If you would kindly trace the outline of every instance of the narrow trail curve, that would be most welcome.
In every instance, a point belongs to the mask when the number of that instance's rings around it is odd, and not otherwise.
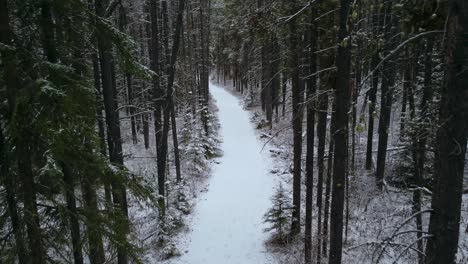
[[[221,126],[220,134],[223,141],[221,145],[224,154],[220,159],[220,163],[214,166],[208,191],[196,206],[192,230],[188,237],[190,241],[186,253],[178,259],[173,260],[172,264],[266,264],[275,263],[264,247],[264,242],[267,236],[263,231],[264,227],[262,220],[264,214],[271,204],[270,198],[274,187],[272,176],[267,173],[272,161],[262,149],[262,144],[259,140],[251,123],[247,112],[243,110],[238,99],[222,88],[210,82],[210,91],[219,109],[219,119]]]

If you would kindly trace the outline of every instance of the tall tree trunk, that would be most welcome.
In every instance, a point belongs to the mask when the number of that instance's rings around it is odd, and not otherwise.
[[[26,251],[25,238],[23,232],[21,217],[18,213],[17,201],[14,178],[9,172],[10,163],[10,159],[7,155],[8,151],[6,139],[3,133],[3,127],[0,126],[0,172],[3,177],[0,180],[4,181],[4,183],[8,208],[8,214],[10,218],[16,245],[16,253],[18,257],[18,263],[23,264],[30,263],[28,251]],[[15,97],[16,91],[19,87],[18,72],[14,53],[8,49],[0,49],[0,54],[3,65],[3,81],[7,88],[7,94],[9,109],[9,115],[14,110],[15,104]],[[11,44],[12,38],[12,34],[10,24],[8,3],[7,0],[0,0],[0,42],[7,45]]]
[[[87,231],[88,244],[89,252],[89,264],[101,264],[105,263],[105,256],[102,235],[100,228],[98,203],[97,202],[97,197],[95,185],[95,177],[89,174],[85,174],[81,180],[81,184],[83,200],[84,214],[86,219]]]
[[[69,166],[63,162],[61,162],[61,165],[64,178],[65,188],[65,195],[67,207],[68,223],[70,230],[71,234],[71,238],[73,250],[74,264],[80,264],[84,263],[82,249],[80,226],[78,216],[78,211],[76,205],[75,189],[75,185],[74,180],[75,176]]]
[[[107,154],[106,148],[105,129],[103,111],[102,95],[100,75],[99,60],[97,52],[93,52],[92,57],[93,66],[94,84],[95,89],[96,93],[96,109],[97,113],[96,117],[97,121],[98,131],[100,147],[100,152],[105,158]]]
[[[331,186],[333,182],[333,176],[332,178],[333,170],[333,162],[334,138],[333,134],[335,130],[336,123],[335,120],[336,112],[332,110],[332,115],[330,123],[330,138],[328,151],[327,172],[327,176],[325,186],[325,197],[324,208],[323,231],[323,236],[322,251],[323,255],[328,256],[328,234],[329,226],[330,208]],[[333,100],[332,109],[335,109],[335,102]]]
[[[420,112],[420,120],[424,122],[416,134],[414,151],[415,173],[415,182],[416,188],[413,193],[413,213],[416,214],[416,227],[418,232],[416,232],[417,246],[419,252],[425,252],[424,251],[424,242],[422,238],[423,234],[423,230],[422,215],[419,213],[422,207],[421,200],[422,193],[420,188],[422,188],[424,184],[424,168],[426,152],[426,142],[429,131],[425,127],[424,121],[427,117],[428,111],[428,104],[432,99],[432,61],[433,39],[428,37],[426,45],[425,58],[425,70],[423,94],[421,101]],[[424,255],[420,253],[418,255],[418,264],[424,264]]]
[[[468,81],[468,73],[465,68],[468,51],[466,44],[468,40],[468,2],[463,0],[449,0],[448,17],[446,22],[445,57],[445,64],[446,68],[445,81],[441,92],[440,125],[437,137],[437,156],[434,186],[432,196],[432,212],[430,217],[429,232],[432,236],[427,242],[426,253],[426,263],[455,263],[459,237],[460,214],[462,199],[463,179],[468,133],[468,90],[466,85]]]
[[[300,65],[299,60],[299,55],[301,50],[298,39],[297,22],[296,16],[294,16],[289,20],[290,40],[290,65],[292,85],[292,98],[293,102],[292,109],[293,143],[294,147],[293,152],[293,208],[292,217],[291,234],[294,235],[298,234],[300,230],[301,186],[301,168],[302,146],[302,130],[303,110],[302,106],[303,100],[303,90],[301,90],[302,86],[300,83],[299,70]],[[298,9],[298,2],[294,0],[289,3],[290,7],[290,13],[295,14]]]
[[[25,244],[21,218],[18,212],[16,193],[15,183],[15,179],[14,175],[10,174],[9,162],[8,151],[7,143],[4,136],[2,127],[0,127],[0,172],[2,177],[0,179],[5,189],[6,195],[7,209],[8,215],[10,219],[15,241],[16,253],[18,260],[18,264],[25,264],[29,263],[28,255]],[[4,22],[0,21],[0,28],[3,23]],[[2,4],[0,0],[0,7],[3,8]],[[1,59],[4,59],[3,55]],[[3,41],[3,38],[0,40]]]
[[[178,139],[177,132],[177,127],[174,107],[172,102],[171,111],[171,117],[172,133],[174,152],[175,165],[176,173],[176,183],[180,183],[182,179],[180,165],[180,155]]]
[[[160,84],[160,77],[154,77],[153,80],[154,125],[156,145],[158,178],[158,192],[159,196],[158,203],[161,218],[165,213],[165,175],[164,156],[162,149],[163,136],[162,115],[162,108],[164,100],[164,96]],[[160,61],[160,49],[161,47],[159,41],[160,36],[158,20],[159,20],[159,0],[150,0],[150,16],[151,24],[150,37],[148,35],[150,51],[150,64],[151,70],[155,72],[159,76],[161,76]]]
[[[137,144],[138,142],[137,133],[135,108],[133,94],[133,88],[132,79],[133,81],[132,75],[128,74],[126,74],[127,92],[127,99],[129,107],[130,120],[131,130],[132,140],[133,144]]]
[[[17,156],[18,174],[23,186],[24,212],[24,218],[26,223],[29,246],[30,258],[33,264],[41,264],[46,263],[46,259],[47,259],[42,239],[42,232],[40,227],[39,216],[37,208],[37,202],[33,170],[32,168],[31,151],[32,151],[29,145],[30,141],[25,139],[29,137],[29,132],[22,132],[19,137],[22,140],[16,144],[17,152]]]
[[[317,157],[318,176],[317,185],[317,235],[318,233],[317,242],[317,262],[321,264],[322,243],[322,239],[326,239],[322,233],[322,215],[323,191],[323,187],[324,167],[324,163],[325,145],[326,135],[328,104],[328,97],[327,86],[321,83],[320,88],[320,92],[318,98],[318,109],[317,136],[318,140]],[[330,159],[330,153],[329,156]]]
[[[138,143],[137,133],[135,109],[134,101],[133,76],[129,73],[125,73],[124,75],[127,87],[127,112],[130,116],[130,123],[132,139],[133,145]],[[124,33],[128,24],[129,24],[127,15],[124,7],[120,4],[119,11],[119,20],[118,18],[119,30]],[[131,29],[130,31],[129,33],[131,33]]]
[[[312,263],[312,218],[313,196],[313,171],[315,130],[315,100],[317,81],[315,73],[317,70],[317,59],[316,55],[317,47],[317,26],[314,22],[316,17],[315,6],[311,6],[310,13],[311,11],[310,18],[311,24],[307,31],[307,36],[306,40],[311,44],[307,53],[308,61],[308,75],[310,76],[307,80],[307,130],[306,161],[306,201],[305,224],[305,263]]]
[[[381,110],[378,129],[379,137],[377,157],[376,176],[377,187],[381,190],[383,189],[383,185],[388,142],[393,95],[395,80],[395,65],[389,60],[383,61],[381,93]],[[385,40],[384,55],[388,54],[394,47],[396,42],[394,35],[396,27],[394,27],[396,19],[394,14],[392,14],[392,2],[388,1],[383,7],[385,14]]]
[[[115,74],[114,61],[112,53],[113,46],[106,37],[102,34],[98,36],[98,46],[101,74],[101,79],[106,117],[107,131],[107,138],[110,162],[122,166],[124,163],[122,149],[122,143],[119,118],[117,94],[115,80]],[[122,244],[126,241],[129,230],[126,190],[122,183],[118,182],[112,182],[112,189],[113,203],[119,217],[117,231],[120,242],[117,246],[117,260],[118,264],[124,264],[128,263],[128,253],[126,249]],[[108,4],[108,0],[96,0],[96,14],[101,17],[104,17]]]
[[[282,88],[282,117],[285,117],[286,111],[286,102],[287,84],[287,75],[285,71],[283,69],[282,76],[282,80],[281,84]]]
[[[335,114],[334,145],[334,156],[332,196],[330,230],[330,251],[329,264],[337,264],[341,263],[342,255],[343,217],[344,201],[344,191],[346,174],[347,160],[348,114],[350,99],[350,93],[349,89],[350,77],[351,43],[344,39],[348,37],[347,26],[348,15],[350,7],[350,0],[341,0],[338,41],[338,52],[336,60],[337,70],[337,76],[335,90],[336,95]]]
[[[369,100],[368,127],[367,139],[366,154],[366,161],[365,168],[369,171],[372,167],[372,161],[374,130],[374,123],[377,98],[377,93],[379,81],[379,73],[380,71],[376,68],[379,62],[379,56],[380,50],[377,46],[371,58],[371,71],[374,71],[372,75],[371,85],[371,89],[369,91]],[[372,25],[374,28],[373,33],[375,38],[379,33],[379,28],[381,27],[382,21],[379,8],[380,4],[380,0],[374,0]]]
[[[144,143],[145,149],[149,149],[150,145],[149,132],[149,113],[145,112],[141,114],[141,116],[143,124],[143,131]],[[148,55],[145,51],[145,46],[144,37],[145,39],[144,30],[144,26],[140,25],[139,29],[140,45],[140,55],[142,58],[146,56]],[[144,100],[146,102],[150,101],[149,94],[147,91],[147,84],[145,80],[140,80],[141,86],[141,93]],[[145,1],[145,12],[148,12],[148,5]],[[150,48],[149,46],[148,49]]]

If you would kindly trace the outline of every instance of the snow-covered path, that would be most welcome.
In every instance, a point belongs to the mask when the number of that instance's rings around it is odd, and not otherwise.
[[[267,173],[271,161],[262,150],[262,144],[258,139],[247,112],[243,110],[238,99],[214,83],[210,83],[210,91],[219,109],[220,132],[223,142],[221,146],[224,155],[220,160],[220,164],[215,165],[208,190],[196,207],[192,231],[189,235],[189,243],[186,254],[170,263],[179,264],[264,264],[275,263],[265,250],[264,243],[267,235],[263,233],[264,226],[262,222],[263,215],[271,203],[270,199],[274,185],[272,177]]]

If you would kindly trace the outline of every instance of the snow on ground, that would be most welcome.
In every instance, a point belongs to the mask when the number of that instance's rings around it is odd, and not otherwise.
[[[273,179],[267,171],[272,165],[271,161],[262,150],[263,145],[258,139],[247,112],[243,110],[238,99],[217,85],[210,83],[210,91],[219,109],[218,115],[221,126],[220,134],[222,139],[221,149],[223,150],[223,156],[219,159],[219,164],[214,166],[208,190],[196,206],[191,230],[188,234],[188,245],[181,257],[169,260],[167,264],[266,264],[274,262],[264,246],[267,235],[262,231],[265,227],[262,220],[264,214],[271,204],[270,199],[274,185]]]

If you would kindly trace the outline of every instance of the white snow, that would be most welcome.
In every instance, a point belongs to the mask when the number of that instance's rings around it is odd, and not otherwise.
[[[270,199],[273,192],[274,182],[267,170],[272,167],[272,162],[268,155],[268,151],[262,151],[262,145],[249,119],[249,114],[242,108],[238,99],[217,85],[210,83],[210,89],[212,96],[216,101],[219,109],[220,134],[223,141],[221,147],[223,154],[218,165],[214,166],[208,190],[202,197],[195,209],[191,232],[188,234],[189,240],[187,248],[182,250],[183,256],[169,260],[170,264],[264,264],[275,263],[271,256],[265,248],[264,243],[268,235],[264,233],[263,215],[271,205]]]

